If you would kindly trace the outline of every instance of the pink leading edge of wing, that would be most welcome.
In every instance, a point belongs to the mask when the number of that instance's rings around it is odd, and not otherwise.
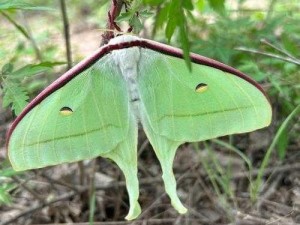
[[[6,149],[8,149],[9,140],[12,133],[17,125],[27,113],[42,101],[48,96],[54,92],[62,87],[79,74],[91,66],[105,55],[109,53],[114,50],[116,50],[133,47],[139,47],[146,48],[168,55],[180,58],[183,58],[183,50],[164,44],[150,40],[144,39],[137,39],[139,40],[127,41],[116,44],[108,44],[100,48],[94,53],[90,56],[86,58],[64,74],[52,83],[47,87],[30,102],[24,109],[21,113],[14,121],[10,127],[7,133],[6,138]],[[198,64],[205,65],[211,67],[230,73],[239,77],[245,80],[253,85],[258,89],[268,98],[266,94],[260,85],[252,79],[243,73],[233,68],[215,60],[199,55],[192,53],[190,55],[191,61]]]

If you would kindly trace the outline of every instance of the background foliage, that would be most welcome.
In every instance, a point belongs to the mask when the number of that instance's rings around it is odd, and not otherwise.
[[[144,37],[177,46],[184,50],[187,66],[191,66],[188,56],[189,51],[213,58],[237,68],[246,73],[262,84],[269,96],[274,110],[273,124],[268,128],[250,135],[238,135],[214,140],[200,144],[190,144],[183,147],[183,151],[191,157],[197,157],[196,163],[191,166],[180,163],[174,166],[178,175],[184,175],[184,167],[191,174],[195,174],[195,168],[199,168],[204,185],[196,189],[207,194],[207,198],[200,198],[205,204],[212,199],[219,202],[216,208],[209,206],[212,212],[220,212],[215,222],[224,222],[237,221],[240,217],[234,212],[238,211],[244,214],[249,213],[262,220],[254,223],[271,221],[275,213],[265,204],[266,211],[261,210],[263,198],[282,207],[288,207],[292,213],[276,210],[275,217],[288,219],[283,223],[298,222],[300,195],[299,185],[292,176],[299,168],[300,128],[299,124],[300,86],[300,4],[298,0],[178,0],[127,0],[127,10],[123,9],[116,21],[125,32],[131,25],[134,33]],[[2,145],[7,124],[13,119],[8,107],[16,114],[20,113],[28,101],[64,71],[68,60],[65,55],[65,50],[61,12],[59,1],[39,1],[8,0],[0,2],[0,65],[1,103],[3,107],[0,120],[3,125]],[[71,31],[71,44],[74,61],[78,62],[100,45],[102,29],[106,28],[107,14],[111,1],[106,0],[66,1]],[[39,185],[22,186],[30,179],[46,179],[43,172],[32,172],[17,174],[10,167],[2,149],[0,172],[0,215],[11,211],[18,202],[22,192],[30,192],[37,204],[44,201],[40,199]],[[86,198],[80,194],[80,214],[72,217],[72,221],[117,220],[122,219],[122,207],[107,201],[114,210],[114,216],[99,217],[99,203],[95,199],[95,189],[89,188],[88,203],[84,203]],[[140,160],[150,169],[140,168],[142,174],[152,174],[145,179],[153,179],[161,173],[153,173],[156,158],[143,150],[151,148],[145,140],[140,140]],[[93,186],[95,180],[88,175],[93,164],[78,165],[79,176],[80,180],[69,180],[69,185]],[[241,167],[244,172],[244,188],[240,189],[236,178]],[[115,180],[122,179],[114,168],[103,168]],[[277,196],[278,189],[287,193],[283,199],[273,199],[269,196]],[[158,215],[159,219],[174,217],[174,213]],[[157,187],[148,186],[143,189],[154,194]],[[126,193],[122,194],[119,187],[117,192],[119,197],[126,202]],[[187,192],[189,181],[184,181],[183,198]],[[237,170],[235,163],[236,157],[241,161]],[[66,216],[61,216],[57,221],[66,222]],[[177,160],[185,162],[183,155],[178,155]],[[20,225],[29,218],[21,216]],[[92,171],[97,175],[101,169],[97,167]],[[194,213],[190,213],[193,219],[200,219]],[[239,199],[247,195],[246,203]],[[49,214],[49,222],[56,222]],[[20,212],[18,211],[11,217],[16,218]],[[204,186],[214,192],[206,192]],[[299,194],[290,195],[289,190]],[[51,194],[42,194],[44,199]],[[55,182],[61,182],[61,178],[57,178]],[[154,211],[147,216],[156,215]],[[84,216],[85,210],[90,216]],[[250,215],[249,220],[256,221]],[[36,218],[35,222],[44,221]],[[194,210],[200,210],[197,205]],[[290,183],[285,183],[288,178]]]

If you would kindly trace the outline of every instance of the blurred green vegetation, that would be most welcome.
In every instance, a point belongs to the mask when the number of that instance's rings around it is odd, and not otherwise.
[[[187,51],[191,51],[220,61],[244,72],[263,85],[269,96],[274,110],[274,115],[272,127],[274,137],[269,141],[270,147],[263,161],[262,170],[267,166],[274,148],[277,150],[277,159],[283,163],[289,147],[299,136],[299,121],[297,117],[300,111],[293,112],[300,103],[300,2],[296,0],[287,1],[283,0],[250,1],[242,0],[231,1],[227,0],[189,0],[185,1],[177,0],[146,0],[136,1],[128,5],[128,12],[122,12],[117,21],[121,23],[130,23],[133,27],[135,32],[149,38],[183,48],[188,65]],[[0,2],[0,78],[3,107],[11,106],[14,111],[18,114],[25,105],[27,101],[56,77],[55,73],[63,71],[63,64],[66,60],[63,45],[58,44],[57,36],[62,39],[62,20],[58,1],[46,1],[34,0],[30,1],[30,5],[22,5],[23,1],[14,1]],[[110,1],[106,0],[88,0],[84,1],[74,0],[67,3],[69,20],[73,27],[84,24],[87,31],[90,27],[105,28]],[[214,156],[212,146],[206,144],[205,148],[209,150],[208,159],[214,163],[202,162],[218,195],[231,200],[235,197],[230,182],[230,167],[223,169]],[[240,155],[248,166],[250,172],[253,168],[252,162],[244,153],[229,142],[216,143]],[[8,183],[0,187],[0,202],[10,203],[10,198],[8,192],[14,187],[13,183]],[[257,194],[261,180],[255,180],[255,196]],[[0,170],[0,179],[4,179],[5,175],[6,170]],[[83,57],[80,53],[76,53],[76,62]],[[288,117],[283,127],[279,128]],[[4,7],[5,3],[13,5]]]

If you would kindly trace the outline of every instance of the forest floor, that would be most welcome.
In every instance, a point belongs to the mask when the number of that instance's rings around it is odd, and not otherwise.
[[[300,224],[300,140],[291,140],[287,150],[287,155],[283,161],[278,161],[277,156],[272,156],[271,160],[263,175],[263,184],[256,201],[252,201],[249,191],[253,180],[257,176],[259,167],[267,149],[272,141],[277,123],[275,114],[275,120],[270,127],[248,134],[236,135],[232,138],[226,137],[219,139],[225,143],[229,143],[239,149],[251,159],[254,168],[249,171],[245,160],[226,148],[213,141],[207,143],[187,144],[182,145],[177,153],[173,167],[177,182],[178,195],[189,211],[184,215],[180,215],[173,209],[165,192],[161,177],[161,170],[157,159],[143,131],[139,132],[138,158],[139,170],[140,194],[139,201],[142,208],[142,214],[134,221],[128,222],[123,220],[129,208],[128,203],[128,198],[123,175],[117,166],[109,160],[102,158],[75,163],[61,165],[19,173],[7,178],[0,177],[0,186],[7,183],[15,185],[10,192],[11,204],[0,204],[0,225],[17,224],[76,224],[80,225],[88,224],[90,209],[89,205],[94,182],[96,193],[96,201],[94,217],[94,225],[158,225],[234,225],[293,225]],[[78,61],[94,51],[99,46],[101,32],[82,23],[71,27],[71,36],[74,61]],[[0,163],[6,161],[5,140],[5,134],[13,119],[10,111],[0,108]],[[63,49],[64,43],[61,34],[54,34],[50,39]],[[224,182],[223,186],[216,181],[217,178]]]

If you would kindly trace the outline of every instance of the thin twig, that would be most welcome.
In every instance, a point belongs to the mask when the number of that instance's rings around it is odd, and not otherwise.
[[[297,65],[300,65],[300,60],[295,60],[289,57],[287,57],[271,53],[263,52],[253,49],[246,48],[242,47],[236,47],[238,48],[234,48],[237,50],[251,53],[263,55],[267,56],[281,60],[291,63],[293,63]]]
[[[26,183],[27,181],[24,182],[20,180],[17,176],[13,176],[11,177],[14,181],[14,182],[18,183],[21,187],[31,194],[34,198],[43,202],[44,202],[44,198],[39,195],[34,191],[26,185]]]
[[[24,14],[25,13],[21,13],[21,15],[23,18],[23,23],[29,37],[29,39],[28,39],[30,42],[35,52],[37,59],[42,62],[43,61],[43,57],[41,52],[34,38],[33,37],[30,27],[27,22],[27,20]]]
[[[300,170],[300,163],[293,163],[295,164],[290,164],[279,166],[277,166],[265,168],[263,175],[264,176],[268,175],[272,173],[286,172],[291,171],[296,171]],[[248,172],[242,172],[234,174],[231,178],[234,179],[248,178],[249,174]],[[259,172],[259,169],[256,169],[251,171],[251,176],[257,176]]]
[[[48,201],[40,204],[34,207],[32,207],[24,211],[12,218],[6,221],[0,222],[0,225],[7,225],[15,222],[22,217],[28,215],[37,211],[45,207],[60,201],[66,200],[76,195],[76,192],[69,192],[69,193],[62,195],[59,197],[51,201]]]
[[[272,48],[289,57],[292,59],[296,60],[297,61],[298,59],[285,50],[278,47],[271,43],[265,39],[261,39],[260,42],[267,45]]]
[[[59,180],[53,179],[47,175],[46,174],[42,174],[42,177],[46,178],[50,184],[51,182],[52,186],[54,184],[60,185],[68,188],[76,192],[78,192],[78,188],[73,184],[70,184],[66,182]]]
[[[277,186],[278,188],[279,183],[282,179],[283,177],[283,173],[280,173],[276,178],[269,186],[266,190],[260,197],[257,202],[257,209],[260,213],[262,211],[263,201],[269,199],[277,190]]]
[[[174,224],[175,221],[179,219],[177,218],[165,218],[163,219],[147,219],[131,221],[125,221],[99,222],[94,222],[94,225],[138,225],[149,224],[153,225],[170,224]],[[198,219],[191,219],[190,221],[194,224],[201,224],[204,222]],[[50,225],[69,225],[70,223],[56,223],[54,224],[47,224]],[[89,223],[88,223],[82,222],[84,223],[72,223],[74,225],[89,225]],[[41,224],[34,224],[37,225],[43,225]]]
[[[84,186],[85,182],[85,169],[84,165],[82,161],[81,161],[77,162],[77,163],[79,171],[79,184],[82,186]]]
[[[66,48],[67,64],[68,68],[67,68],[68,70],[72,68],[72,57],[71,52],[70,35],[69,24],[66,7],[65,0],[60,0],[61,10],[62,15],[63,19],[64,32],[64,36]]]

